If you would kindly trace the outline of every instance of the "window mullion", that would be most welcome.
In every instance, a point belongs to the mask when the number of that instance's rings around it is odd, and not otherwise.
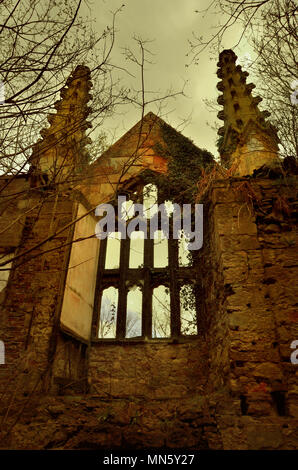
[[[130,239],[126,238],[121,240],[120,263],[119,291],[118,309],[117,322],[116,337],[119,339],[123,339],[126,335],[126,327],[127,305],[127,288],[126,284],[128,267],[129,259]]]
[[[176,271],[178,268],[178,245],[177,240],[170,237],[168,245],[169,253],[169,266],[170,288],[171,314],[171,336],[175,338],[179,337],[181,328],[180,323],[180,308],[178,300],[178,285],[176,277]]]
[[[144,337],[151,338],[152,334],[152,295],[151,274],[151,270],[153,266],[153,240],[151,240],[148,233],[148,238],[144,240],[144,280],[143,295],[142,318],[142,336]]]
[[[100,250],[97,274],[96,283],[93,314],[92,323],[92,336],[97,338],[98,332],[98,326],[100,313],[101,295],[101,284],[102,282],[105,263],[107,247],[107,238],[100,241]]]

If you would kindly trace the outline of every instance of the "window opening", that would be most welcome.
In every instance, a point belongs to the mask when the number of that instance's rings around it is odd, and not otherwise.
[[[196,300],[193,285],[189,284],[184,284],[180,289],[180,307],[181,329],[181,335],[197,335],[197,323],[196,304]]]
[[[130,239],[129,262],[129,268],[139,268],[143,266],[144,260],[144,233],[141,231],[135,231],[131,233]]]
[[[153,216],[157,212],[158,196],[158,191],[156,185],[150,183],[150,184],[145,185],[143,189],[143,200],[144,212],[144,216],[148,219]]]
[[[116,338],[116,324],[117,320],[118,298],[118,289],[112,286],[111,287],[104,289],[102,293],[100,315],[99,319],[98,336],[100,338]]]
[[[166,286],[162,285],[153,290],[152,315],[152,338],[163,338],[171,336],[171,320],[170,297],[169,290]]]
[[[178,241],[178,262],[180,267],[186,266],[185,267],[192,265],[192,259],[190,250],[188,250],[188,240],[183,230],[181,230],[180,233],[180,237],[181,237]]]
[[[126,328],[126,338],[140,337],[142,334],[142,293],[141,288],[137,286],[132,286],[129,290],[127,297],[127,305]]]
[[[154,267],[157,268],[163,268],[168,266],[168,241],[164,234],[162,230],[157,230],[154,234]]]
[[[194,336],[198,334],[195,293],[193,285],[196,281],[196,272],[192,264],[192,252],[187,249],[188,241],[183,231],[179,231],[180,239],[173,238],[177,220],[181,230],[181,213],[170,200],[163,201],[168,219],[167,228],[159,221],[151,235],[149,215],[153,217],[157,213],[159,199],[158,188],[153,183],[142,186],[139,182],[134,186],[123,190],[127,200],[121,207],[121,214],[128,224],[134,215],[133,204],[143,202],[147,220],[147,234],[137,228],[131,232],[130,237],[121,238],[121,231],[111,232],[106,239],[101,241],[93,322],[94,338],[102,340],[120,340],[137,338],[157,340],[161,339]]]
[[[105,269],[118,269],[120,264],[120,257],[121,237],[121,233],[119,232],[111,232],[107,240],[107,245],[105,261]]]

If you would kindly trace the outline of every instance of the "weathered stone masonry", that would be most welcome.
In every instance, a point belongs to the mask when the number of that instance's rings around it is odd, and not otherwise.
[[[200,286],[199,335],[192,339],[103,343],[79,335],[80,311],[88,318],[91,301],[84,291],[86,276],[90,276],[90,286],[94,284],[96,259],[82,268],[82,253],[69,243],[94,223],[91,214],[86,225],[71,224],[82,210],[89,212],[98,204],[109,200],[118,181],[122,163],[134,152],[139,129],[137,125],[88,169],[88,178],[82,182],[75,177],[71,185],[62,183],[59,195],[49,183],[53,175],[42,159],[47,188],[39,189],[37,162],[32,176],[18,178],[8,185],[2,204],[1,229],[11,224],[11,214],[17,212],[18,223],[0,235],[1,253],[14,252],[17,256],[30,249],[30,256],[17,258],[5,289],[1,294],[0,338],[5,342],[7,363],[0,367],[0,394],[1,448],[26,449],[78,449],[159,447],[201,449],[296,449],[298,445],[298,367],[290,362],[291,342],[298,338],[297,291],[297,176],[262,169],[264,153],[248,163],[257,169],[246,176],[241,170],[233,176],[214,180],[204,197],[204,244],[198,255],[196,268]],[[168,164],[156,150],[156,142],[161,142],[160,120],[150,112],[141,128],[143,139],[133,166],[124,179],[137,175],[144,167],[163,172]],[[258,126],[252,126],[255,112],[253,107],[251,120],[240,125],[248,127],[237,137],[231,164],[238,162],[238,169],[245,168],[243,147],[250,128],[257,132]],[[226,103],[226,113],[224,150],[228,145],[234,123],[232,113],[240,111]],[[69,328],[61,321],[64,305],[70,305],[76,316]],[[82,92],[75,76],[75,103],[82,98],[86,105],[88,88],[82,80]],[[229,51],[221,56],[220,64],[235,73],[232,65],[235,58]],[[61,228],[61,233],[38,248],[34,247]],[[229,86],[228,70],[223,70],[224,86]],[[66,99],[72,96],[72,83],[70,79]],[[276,156],[272,150],[270,161],[273,167]],[[68,269],[74,258],[79,266]],[[225,91],[223,100],[230,100],[229,94]],[[248,100],[238,101],[249,107]],[[261,122],[261,136],[266,132]],[[84,67],[85,80],[90,80]],[[84,245],[92,251],[92,245]],[[81,306],[75,313],[75,305]]]
[[[297,335],[297,260],[295,220],[297,216],[297,181],[290,177],[286,181],[251,178],[241,178],[232,180],[215,182],[209,202],[210,240],[203,248],[202,261],[209,256],[203,291],[205,295],[210,365],[209,383],[208,387],[211,394],[214,389],[226,391],[228,395],[221,405],[224,410],[218,421],[222,425],[224,448],[284,448],[294,448],[297,431],[297,367],[290,363],[290,343]],[[232,403],[236,406],[238,417],[231,417]]]

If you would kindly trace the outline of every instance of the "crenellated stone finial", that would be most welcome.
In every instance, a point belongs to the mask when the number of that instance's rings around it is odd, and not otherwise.
[[[80,65],[74,71],[67,80],[65,85],[60,91],[60,99],[54,103],[55,113],[48,115],[47,119],[50,126],[41,130],[40,134],[42,138],[33,146],[33,151],[31,157],[31,169],[34,174],[46,174],[48,180],[57,182],[58,181],[66,180],[78,167],[86,162],[87,154],[85,146],[92,141],[86,135],[86,130],[93,125],[86,120],[92,109],[86,105],[93,98],[89,92],[92,86],[90,79],[90,71],[88,67]]]
[[[265,119],[271,114],[266,111],[260,111],[258,105],[263,99],[258,96],[252,96],[252,91],[256,86],[252,83],[246,84],[248,73],[242,70],[241,66],[236,64],[237,57],[232,50],[223,50],[219,56],[217,75],[221,80],[217,85],[217,89],[222,92],[217,101],[224,108],[217,114],[218,118],[224,121],[224,126],[219,129],[218,133],[220,137],[219,142],[219,151],[221,156],[222,162],[228,166],[235,164],[235,170],[237,175],[243,175],[252,174],[255,169],[264,165],[271,166],[275,166],[279,164],[278,153],[278,139],[276,129]]]

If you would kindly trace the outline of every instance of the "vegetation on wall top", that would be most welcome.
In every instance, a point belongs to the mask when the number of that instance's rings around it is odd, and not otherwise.
[[[185,137],[170,126],[165,123],[161,123],[161,132],[162,138],[160,142],[154,146],[154,149],[159,156],[167,158],[168,162],[168,171],[166,175],[160,174],[155,176],[156,182],[162,192],[162,196],[166,199],[182,203],[193,202],[196,196],[198,182],[202,174],[202,169],[211,168],[215,161],[211,153],[205,149],[201,149],[195,146],[191,140]]]

